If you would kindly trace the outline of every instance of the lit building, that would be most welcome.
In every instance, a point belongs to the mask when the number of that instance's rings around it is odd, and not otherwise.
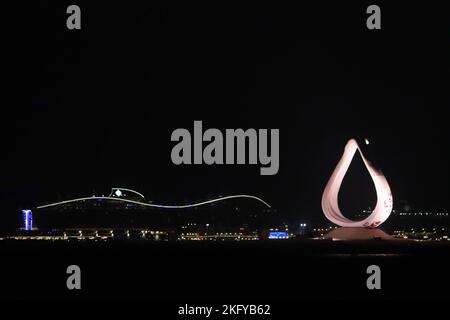
[[[195,238],[209,240],[227,239],[244,240],[259,238],[258,232],[268,226],[273,224],[277,217],[269,204],[260,198],[249,195],[235,195],[216,198],[194,203],[178,205],[157,204],[147,201],[141,193],[130,189],[122,188],[113,188],[108,196],[95,196],[72,199],[41,205],[31,209],[22,211],[24,235],[30,236],[34,234],[38,236],[44,234],[58,235],[64,239],[107,239],[111,238],[165,240],[171,239],[186,240]]]

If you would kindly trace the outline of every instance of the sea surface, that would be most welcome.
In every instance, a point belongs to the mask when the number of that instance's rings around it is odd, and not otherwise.
[[[196,242],[114,241],[99,242],[65,241],[0,241],[0,277],[1,285],[0,298],[5,299],[57,299],[62,300],[79,299],[83,300],[102,299],[150,299],[154,301],[207,301],[211,302],[234,301],[259,301],[337,299],[450,299],[450,243],[444,242],[387,241],[383,240],[357,241],[305,240],[291,240],[224,242]],[[69,265],[78,265],[81,269],[81,290],[68,290],[65,283],[69,276],[66,272]],[[371,265],[378,265],[381,271],[381,290],[368,290],[366,283],[368,276],[367,267]]]

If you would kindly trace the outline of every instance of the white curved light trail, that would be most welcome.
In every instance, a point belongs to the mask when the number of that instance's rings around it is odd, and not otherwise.
[[[247,198],[256,200],[260,202],[269,208],[272,208],[268,203],[261,199],[255,196],[247,195],[231,195],[201,202],[187,205],[163,205],[153,204],[131,200],[121,198],[113,197],[94,197],[96,196],[88,197],[78,198],[49,204],[36,207],[39,209],[47,208],[70,203],[91,200],[109,200],[118,201],[122,202],[135,204],[144,206],[156,208],[173,209],[182,209],[195,207],[208,204],[226,200],[236,198]]]
[[[343,227],[361,227],[376,228],[388,218],[392,210],[393,204],[392,194],[388,183],[382,172],[373,166],[363,155],[355,139],[350,139],[347,143],[342,157],[337,165],[328,182],[324,190],[322,197],[322,208],[325,215],[331,222]],[[354,221],[347,218],[341,213],[338,203],[338,194],[344,177],[355,154],[356,150],[358,150],[369,173],[374,183],[377,196],[377,203],[372,213],[365,219],[361,221]]]

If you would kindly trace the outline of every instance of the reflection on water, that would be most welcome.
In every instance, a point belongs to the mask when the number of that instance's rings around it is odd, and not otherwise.
[[[372,229],[356,227],[354,228],[348,228],[342,227],[333,230],[324,235],[324,239],[340,241],[363,240],[396,240],[401,241],[393,237],[382,230],[377,228]]]
[[[404,254],[391,253],[387,254],[373,253],[360,253],[356,254],[342,253],[333,253],[331,254],[323,254],[320,256],[329,257],[353,257],[351,258],[358,257],[379,257],[384,258],[393,257],[397,257],[404,256]]]

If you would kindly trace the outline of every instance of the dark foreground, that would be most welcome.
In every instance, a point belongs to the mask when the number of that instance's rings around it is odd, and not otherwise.
[[[241,242],[39,242],[0,241],[0,263],[1,299],[110,299],[149,299],[153,301],[185,303],[194,302],[214,303],[251,301],[261,303],[270,301],[336,299],[450,299],[450,243],[442,243],[373,240],[364,242],[356,242],[280,240],[276,241]],[[78,265],[81,269],[82,290],[69,291],[66,287],[66,268],[70,265]],[[381,290],[367,290],[367,266],[374,264],[381,268]]]

